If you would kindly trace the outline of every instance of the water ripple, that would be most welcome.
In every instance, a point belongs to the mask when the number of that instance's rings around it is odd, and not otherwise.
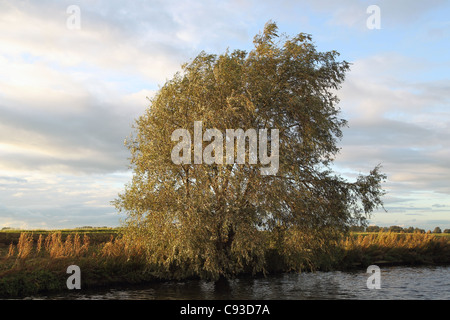
[[[274,299],[283,300],[332,299],[375,300],[379,299],[388,300],[412,299],[417,300],[450,300],[450,266],[439,266],[435,267],[381,267],[381,289],[368,289],[366,283],[369,276],[365,270],[350,272],[324,272],[274,275],[266,278],[243,278],[231,280],[220,283],[193,280],[178,282],[167,282],[150,284],[143,286],[138,286],[91,291],[83,290],[76,292],[72,291],[57,295],[28,297],[28,299],[66,299],[121,300],[161,300],[178,299],[201,300],[235,299],[244,300],[267,300]]]

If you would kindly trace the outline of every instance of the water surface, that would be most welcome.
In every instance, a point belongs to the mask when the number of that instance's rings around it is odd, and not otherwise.
[[[450,266],[422,267],[396,267],[381,267],[380,280],[381,278],[381,289],[367,289],[367,280],[370,275],[364,270],[349,272],[342,272],[338,271],[294,274],[284,274],[269,276],[265,278],[247,278],[230,280],[219,284],[198,280],[193,280],[178,282],[162,282],[136,286],[111,288],[100,290],[72,290],[54,295],[28,297],[28,299],[67,299],[122,300],[169,300],[173,299],[194,300],[231,300],[235,299],[244,300],[270,300],[351,299],[355,300],[368,299],[374,300],[383,299],[450,300]]]

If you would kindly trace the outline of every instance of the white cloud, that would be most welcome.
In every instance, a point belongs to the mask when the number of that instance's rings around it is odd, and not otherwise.
[[[40,227],[51,228],[57,228],[61,227],[70,228],[86,225],[101,226],[117,226],[124,216],[117,214],[110,203],[123,188],[124,183],[131,176],[127,173],[121,173],[101,175],[81,175],[77,176],[23,171],[20,177],[11,176],[11,172],[1,172],[0,185],[0,226],[5,226],[25,228],[36,228]]]
[[[422,226],[430,226],[439,220],[441,226],[449,223],[441,219],[448,218],[448,211],[439,213],[432,209],[432,204],[446,202],[450,193],[448,182],[450,178],[450,168],[448,164],[450,145],[450,100],[447,95],[450,79],[424,80],[423,74],[436,67],[435,63],[403,56],[399,54],[386,53],[372,56],[355,62],[340,92],[341,106],[344,116],[349,122],[349,128],[344,129],[344,137],[340,144],[342,148],[336,162],[337,167],[354,174],[366,172],[378,164],[382,164],[382,171],[389,176],[384,188],[389,192],[384,203],[388,213],[377,212],[372,219],[372,223],[380,225],[394,225],[402,221],[405,225]],[[406,215],[412,212],[422,215],[413,221]],[[401,70],[407,70],[406,76]],[[429,219],[436,219],[432,223]]]
[[[45,1],[45,11],[42,3],[16,2],[3,2],[0,6],[0,28],[3,32],[0,47],[0,109],[2,116],[0,120],[0,168],[15,170],[46,170],[50,172],[110,172],[126,166],[127,151],[123,148],[123,140],[130,134],[132,121],[145,110],[148,104],[146,97],[153,94],[157,83],[161,84],[180,68],[180,64],[190,58],[197,43],[223,43],[222,38],[224,34],[246,39],[244,23],[229,24],[228,18],[241,5],[237,3],[224,3],[219,13],[215,4],[186,3],[158,1],[151,3],[125,5],[118,1],[79,1],[81,24],[81,30],[69,30],[66,26],[68,2]]]
[[[362,0],[345,0],[341,1],[325,0],[308,0],[302,2],[311,6],[314,10],[322,12],[327,12],[329,16],[329,23],[333,25],[358,28],[360,30],[368,30],[366,26],[366,20],[371,14],[366,11],[370,5],[376,5],[380,8],[381,28],[387,28],[402,27],[407,28],[421,20],[427,18],[427,13],[434,10],[438,10],[447,3],[445,0],[416,1],[412,2],[407,0],[379,0],[375,2]]]

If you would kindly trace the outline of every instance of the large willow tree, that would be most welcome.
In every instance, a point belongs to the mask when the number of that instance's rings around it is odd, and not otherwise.
[[[217,55],[201,53],[190,62],[183,65],[182,70],[160,88],[145,113],[135,121],[135,134],[125,142],[131,152],[132,180],[115,201],[117,209],[127,214],[125,230],[129,239],[145,242],[149,264],[178,277],[193,275],[214,279],[222,276],[229,277],[243,271],[264,271],[268,249],[276,249],[284,264],[293,268],[299,268],[307,264],[313,267],[315,256],[328,250],[349,225],[365,221],[371,211],[382,204],[381,197],[383,193],[380,185],[384,178],[377,166],[367,175],[361,175],[355,182],[349,182],[332,172],[330,166],[339,149],[336,142],[342,137],[341,129],[347,122],[339,117],[337,92],[350,66],[346,61],[337,61],[338,52],[318,52],[309,34],[300,34],[291,38],[277,35],[277,24],[269,22],[261,33],[254,37],[254,49],[249,52],[238,50]],[[279,129],[279,165],[275,174],[261,175],[261,162],[251,163],[248,153],[244,163],[227,164],[223,152],[223,164],[194,164],[194,143],[190,144],[192,151],[187,157],[193,161],[176,164],[170,155],[178,142],[172,140],[172,133],[177,129],[187,129],[194,138],[194,121],[202,121],[203,132],[208,128],[215,128],[224,134],[224,150],[226,129]],[[203,141],[202,149],[212,143]],[[270,154],[271,139],[269,135],[268,142]]]

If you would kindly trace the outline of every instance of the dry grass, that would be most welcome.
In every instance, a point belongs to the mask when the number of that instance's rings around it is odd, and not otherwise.
[[[42,264],[54,263],[55,259],[74,258],[84,257],[94,265],[106,264],[120,266],[127,266],[129,262],[146,264],[146,245],[144,241],[137,238],[129,239],[125,237],[111,237],[108,241],[92,244],[88,235],[75,233],[67,235],[64,240],[60,231],[37,236],[33,239],[33,233],[21,233],[16,245],[12,243],[2,251],[4,262],[3,266],[5,270],[14,265],[27,263]],[[388,232],[381,232],[354,236],[353,234],[338,243],[335,250],[326,254],[326,260],[323,256],[317,258],[325,261],[319,261],[318,265],[326,265],[332,263],[331,268],[339,268],[348,266],[370,264],[379,262],[408,263],[450,263],[450,237],[439,237],[432,234],[410,233],[399,234]],[[273,264],[274,260],[268,262]]]
[[[105,243],[102,248],[102,257],[113,257],[115,258],[122,257],[128,260],[133,257],[143,256],[145,251],[143,242],[134,240],[135,241],[130,241],[124,238],[115,238],[111,237],[110,241]]]
[[[17,258],[22,259],[23,259],[27,258],[30,254],[33,248],[33,238],[32,234],[26,233],[22,233],[19,238],[18,244],[17,245],[17,249],[18,253],[17,254]]]
[[[347,237],[343,243],[345,249],[350,249],[359,248],[366,249],[375,246],[381,248],[387,248],[420,249],[425,249],[431,245],[438,243],[445,245],[449,244],[449,240],[444,237],[438,237],[433,234],[411,233],[400,234],[389,232],[379,232],[381,233],[376,233],[364,235],[359,235],[356,237]]]
[[[450,239],[447,237],[440,237],[433,234],[379,232],[381,233],[373,233],[365,235],[351,236],[342,241],[341,246],[345,253],[347,262],[361,262],[373,263],[379,261],[383,262],[422,263],[446,263],[450,262]]]
[[[85,234],[81,236],[77,233],[67,235],[63,241],[61,232],[57,231],[52,233],[47,234],[47,236],[39,235],[38,239],[34,242],[32,233],[21,233],[17,245],[11,243],[6,254],[6,259],[14,258],[18,259],[35,258],[37,257],[54,259],[87,256],[95,257],[99,256],[107,258],[121,258],[128,260],[134,257],[144,256],[144,243],[141,241],[128,241],[124,238],[111,236],[109,241],[91,247],[89,236]]]
[[[21,233],[17,245],[10,244],[6,258],[12,258],[23,259],[35,257],[41,257],[47,255],[51,258],[58,258],[77,257],[85,255],[89,250],[90,241],[89,236],[84,235],[82,241],[79,234],[72,235],[68,235],[64,242],[62,239],[61,232],[53,232],[55,233],[50,233],[45,237],[41,234],[40,234],[35,246],[32,233]]]
[[[15,252],[15,246],[11,243],[8,250],[7,258],[9,258],[13,256]]]
[[[42,248],[42,244],[43,240],[42,234],[40,234],[38,239],[36,252],[39,254]]]
[[[76,264],[83,272],[83,284],[84,288],[127,283],[137,283],[156,279],[154,273],[147,263],[143,242],[133,240],[119,236],[103,237],[101,243],[97,238],[91,239],[88,235],[81,233],[65,234],[57,231],[52,233],[42,234],[35,234],[28,232],[18,234],[10,244],[1,242],[0,253],[0,297],[7,297],[26,296],[36,294],[42,291],[51,291],[66,290],[66,283],[67,277],[66,270],[68,265]]]

